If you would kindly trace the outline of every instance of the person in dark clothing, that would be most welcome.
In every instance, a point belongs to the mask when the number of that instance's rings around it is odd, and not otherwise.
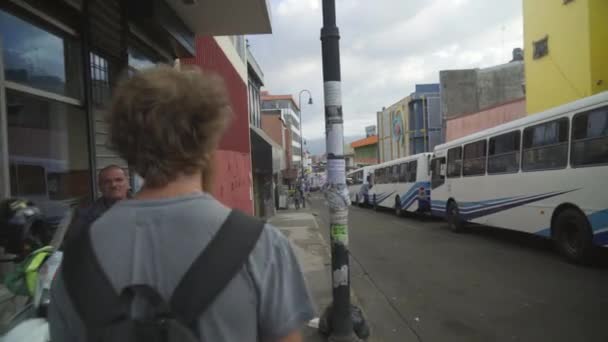
[[[117,202],[128,198],[130,189],[127,174],[123,169],[116,165],[110,165],[100,170],[98,178],[98,185],[102,195],[91,205],[77,210],[64,239],[64,245],[68,243],[85,227],[89,226],[108,210]]]

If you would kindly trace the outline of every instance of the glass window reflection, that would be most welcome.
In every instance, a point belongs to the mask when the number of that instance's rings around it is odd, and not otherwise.
[[[3,44],[4,69],[6,80],[23,84],[35,88],[66,96],[80,98],[81,90],[78,81],[80,77],[78,57],[78,47],[73,44],[69,44],[63,39],[27,22],[8,13],[0,10],[0,34]]]
[[[90,200],[90,179],[87,136],[86,115],[80,108],[15,91],[7,90],[6,95],[7,105],[9,161],[11,194],[17,197],[24,197],[36,202],[49,217],[60,216],[68,206],[72,206],[83,200]]]
[[[128,63],[129,67],[134,68],[132,69],[140,70],[156,66],[159,61],[152,60],[151,58],[137,49],[130,47],[128,50]]]

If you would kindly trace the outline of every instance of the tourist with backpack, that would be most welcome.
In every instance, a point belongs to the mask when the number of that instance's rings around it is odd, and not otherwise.
[[[313,317],[314,312],[301,270],[288,240],[275,228],[257,219],[226,207],[207,193],[212,180],[213,154],[231,115],[228,95],[219,79],[192,69],[181,71],[165,66],[142,71],[121,82],[114,92],[115,96],[107,118],[111,145],[145,181],[144,188],[131,199],[118,202],[87,229],[82,230],[66,248],[63,263],[52,288],[49,315],[51,340],[59,342],[94,341],[132,342],[257,341],[301,341],[300,327]]]

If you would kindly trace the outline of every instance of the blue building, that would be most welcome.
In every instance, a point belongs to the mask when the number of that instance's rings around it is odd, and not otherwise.
[[[408,104],[409,114],[409,132],[408,130],[410,155],[426,152],[432,152],[435,146],[444,142],[443,127],[440,106],[440,88],[439,84],[420,84],[415,86],[415,92],[410,95]]]

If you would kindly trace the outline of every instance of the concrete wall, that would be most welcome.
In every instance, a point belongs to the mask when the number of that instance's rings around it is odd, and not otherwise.
[[[284,148],[283,139],[283,123],[280,118],[280,110],[277,110],[275,115],[274,111],[272,114],[265,112],[262,113],[261,118],[261,126],[262,130],[268,134],[277,144]]]
[[[444,118],[449,119],[468,114],[475,113],[493,106],[519,99],[525,96],[523,87],[524,81],[524,63],[520,61],[500,65],[484,69],[452,70],[440,71],[441,93],[441,107]]]
[[[525,98],[502,105],[496,106],[486,110],[471,114],[450,119],[446,123],[446,141],[454,140],[482,130],[486,129],[514,120],[526,116],[526,103]]]
[[[524,91],[522,86],[524,82],[524,66],[523,62],[514,62],[489,68],[479,70],[477,76],[478,106],[480,110],[511,101],[517,99],[524,97]]]
[[[440,71],[441,99],[441,105],[443,116],[446,119],[458,116],[459,114],[476,112],[479,109],[477,95],[477,69],[470,69],[468,70],[448,70]]]

